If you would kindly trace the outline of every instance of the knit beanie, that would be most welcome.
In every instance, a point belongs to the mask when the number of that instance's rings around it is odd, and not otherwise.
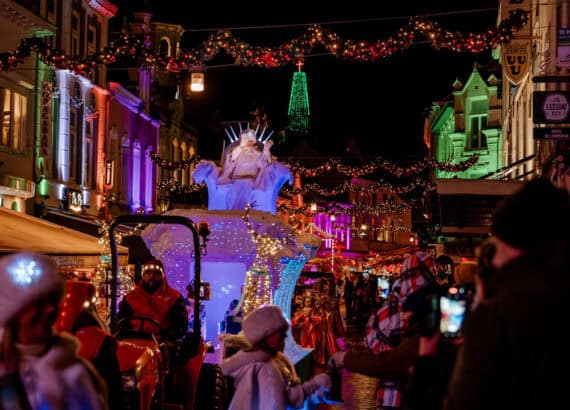
[[[491,232],[504,242],[515,248],[523,251],[542,246],[545,242],[566,238],[570,224],[570,206],[567,192],[556,188],[544,178],[538,178],[525,183],[522,188],[504,199],[496,210],[492,221]]]
[[[0,326],[4,326],[25,307],[31,303],[45,296],[56,293],[63,294],[63,280],[54,262],[47,256],[34,253],[22,252],[0,258]]]
[[[289,323],[278,306],[274,305],[262,305],[250,312],[244,319],[242,323],[242,331],[249,342],[254,345],[275,332],[282,330],[286,331],[289,327]]]

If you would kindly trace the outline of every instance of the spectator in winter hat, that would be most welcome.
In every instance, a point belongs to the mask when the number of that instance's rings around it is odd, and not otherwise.
[[[522,188],[503,201],[493,216],[491,240],[494,246],[489,255],[493,270],[488,285],[488,295],[470,314],[463,326],[464,339],[459,351],[449,386],[444,408],[448,410],[493,409],[557,409],[567,407],[567,384],[558,374],[560,369],[570,366],[570,356],[566,340],[555,332],[569,318],[570,310],[567,300],[570,266],[567,237],[570,217],[567,192],[558,189],[545,179],[536,179],[524,184]]]
[[[82,409],[107,409],[104,383],[89,364],[77,355],[78,343],[72,336],[56,333],[51,329],[56,320],[63,289],[63,282],[54,263],[47,256],[31,253],[19,253],[0,258],[0,325],[3,329],[0,352],[0,391],[0,408],[61,409],[65,410]]]
[[[238,346],[240,350],[235,355],[223,361],[222,370],[224,374],[233,377],[235,384],[235,391],[229,410],[262,410],[266,409],[283,410],[290,407],[297,408],[302,407],[306,398],[310,408],[314,408],[325,399],[323,394],[331,388],[331,380],[327,374],[318,374],[307,382],[301,383],[293,365],[283,353],[289,325],[280,308],[274,305],[262,305],[249,313],[244,319],[242,325],[242,335],[226,335],[223,339],[226,349]]]

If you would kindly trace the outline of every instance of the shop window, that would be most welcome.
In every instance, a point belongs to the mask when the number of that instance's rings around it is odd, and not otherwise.
[[[83,155],[83,129],[82,125],[83,121],[82,108],[72,108],[70,112],[70,129],[69,135],[70,141],[69,145],[70,155],[70,176],[72,180],[78,184],[81,184]]]
[[[96,146],[97,124],[97,119],[95,119],[86,125],[86,137],[85,141],[86,141],[87,154],[85,159],[86,163],[86,171],[87,173],[86,178],[85,185],[89,187],[93,187],[95,183],[96,161],[96,153],[97,155]]]
[[[13,151],[23,153],[25,148],[24,141],[27,101],[26,97],[13,91],[8,89],[0,88],[0,107],[2,114],[2,132],[0,141],[0,145]]]
[[[170,56],[171,52],[170,47],[170,43],[168,38],[163,37],[160,41],[159,50],[159,54],[165,56]]]

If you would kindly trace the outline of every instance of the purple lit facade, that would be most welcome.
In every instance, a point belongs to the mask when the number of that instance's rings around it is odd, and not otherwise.
[[[331,218],[331,215],[324,213],[319,213],[314,218],[313,223],[319,228],[328,234],[334,236],[335,240],[346,244],[345,245],[346,249],[350,249],[352,217],[349,215],[340,213],[334,215],[334,222]],[[322,247],[329,249],[332,247],[333,239],[324,239],[323,242],[324,246]]]
[[[141,212],[150,213],[155,209],[156,197],[157,170],[150,157],[151,152],[157,152],[160,122],[152,119],[143,110],[144,104],[142,100],[132,94],[118,83],[109,83],[109,91],[112,97],[110,105],[109,120],[109,136],[106,147],[106,158],[113,161],[112,185],[109,189],[107,195],[120,206],[127,207],[129,212]]]

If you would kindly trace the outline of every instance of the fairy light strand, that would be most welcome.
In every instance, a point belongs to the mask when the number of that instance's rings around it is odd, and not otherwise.
[[[190,71],[203,71],[206,64],[223,51],[233,58],[235,64],[273,68],[295,63],[300,56],[310,55],[316,48],[323,48],[331,54],[346,61],[361,62],[370,62],[389,57],[404,51],[414,45],[423,43],[431,45],[435,49],[445,49],[455,52],[479,53],[508,42],[518,30],[528,23],[528,12],[518,9],[510,12],[509,17],[502,21],[497,26],[480,33],[466,35],[444,29],[424,16],[412,17],[409,22],[386,40],[379,40],[371,42],[351,39],[344,39],[338,34],[319,25],[310,25],[301,36],[274,47],[254,46],[234,36],[230,31],[221,30],[209,36],[200,48],[182,51],[175,57],[162,55],[147,47],[142,38],[126,34],[121,36],[99,51],[90,54],[84,58],[68,55],[64,51],[55,49],[41,38],[24,38],[17,48],[0,54],[0,71],[14,69],[30,57],[32,52],[37,52],[40,59],[49,66],[61,69],[67,69],[77,74],[88,74],[101,66],[125,61],[171,72]]]

